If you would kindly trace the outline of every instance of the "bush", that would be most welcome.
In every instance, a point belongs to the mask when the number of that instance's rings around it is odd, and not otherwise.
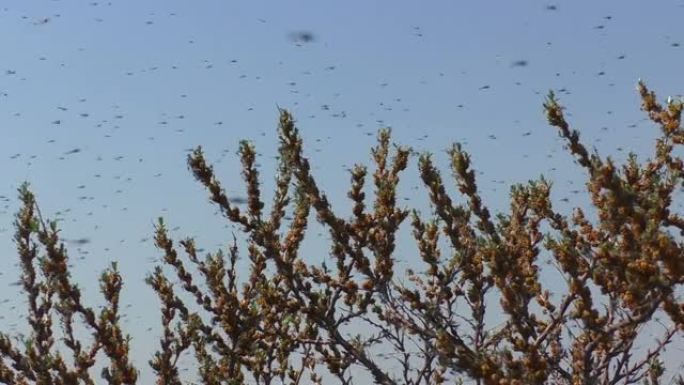
[[[429,154],[420,155],[417,165],[435,213],[429,218],[397,205],[397,185],[412,156],[411,148],[390,145],[390,130],[381,130],[372,152],[374,200],[370,209],[364,191],[369,169],[356,165],[351,171],[350,197],[353,215],[345,219],[336,214],[316,182],[291,114],[281,109],[279,128],[279,167],[270,211],[266,214],[252,145],[241,142],[242,175],[249,191],[245,211],[232,204],[199,147],[187,158],[190,169],[228,220],[245,231],[250,268],[247,276],[237,277],[238,242],[234,239],[232,248],[200,258],[192,238],[173,243],[161,218],[156,227],[155,242],[172,274],[180,280],[181,296],[160,265],[146,280],[160,299],[162,335],[159,349],[150,362],[159,384],[181,384],[177,359],[185,352],[194,352],[201,384],[358,383],[362,377],[379,384],[436,384],[458,382],[484,384],[659,384],[667,369],[675,377],[677,368],[666,368],[661,358],[666,347],[683,336],[684,305],[676,292],[684,282],[684,247],[674,234],[684,235],[684,218],[670,210],[675,189],[684,183],[682,159],[672,154],[674,146],[684,143],[681,121],[682,102],[669,100],[665,106],[640,82],[641,107],[662,130],[654,158],[640,164],[633,154],[620,169],[611,159],[589,154],[566,119],[552,92],[544,105],[547,117],[588,176],[587,188],[597,217],[591,218],[579,207],[569,217],[554,210],[550,198],[551,184],[543,179],[511,187],[510,211],[494,219],[480,196],[468,154],[457,144],[449,150],[452,174],[466,204],[455,204]],[[70,281],[66,252],[54,223],[44,223],[27,185],[18,190],[23,206],[16,218],[16,241],[23,271],[21,282],[28,298],[28,320],[31,333],[20,350],[5,334],[0,335],[0,382],[8,384],[94,384],[90,373],[98,357],[106,358],[101,376],[109,384],[135,384],[138,372],[128,358],[130,340],[119,327],[119,294],[123,283],[115,264],[99,278],[106,305],[97,313],[81,304],[79,288]],[[305,262],[299,251],[312,214],[329,231],[334,268]],[[396,278],[396,237],[401,225],[409,221],[424,269],[407,271],[405,283]],[[541,263],[550,261],[565,280],[567,291],[552,294],[540,278]],[[88,345],[73,336],[76,317],[93,333]],[[644,348],[644,331],[661,324],[662,336]],[[497,314],[502,326],[493,328],[486,320],[487,311]],[[63,330],[57,345],[52,323],[57,315]],[[656,322],[657,314],[663,314],[668,322]],[[39,245],[46,253],[38,259]],[[69,352],[69,361],[59,351]],[[186,256],[179,257],[178,245]]]

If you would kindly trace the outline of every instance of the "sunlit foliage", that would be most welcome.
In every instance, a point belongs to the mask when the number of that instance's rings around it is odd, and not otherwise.
[[[160,298],[162,335],[157,352],[149,362],[159,385],[190,383],[179,374],[179,357],[187,352],[195,356],[197,375],[202,384],[359,383],[361,374],[378,384],[418,384],[473,383],[491,385],[553,384],[665,384],[666,369],[674,382],[679,368],[666,368],[661,360],[665,347],[683,337],[684,304],[677,294],[684,280],[684,244],[674,235],[684,233],[684,218],[671,210],[674,191],[683,184],[683,162],[672,150],[684,142],[681,120],[682,102],[669,99],[665,106],[658,103],[654,94],[639,83],[643,111],[662,129],[653,158],[641,163],[632,155],[624,166],[587,151],[552,92],[543,106],[549,123],[556,128],[588,178],[586,185],[595,216],[577,207],[569,217],[554,209],[550,198],[551,184],[543,179],[511,187],[509,211],[493,217],[480,194],[469,156],[458,143],[449,150],[451,172],[460,197],[451,196],[430,154],[420,154],[416,163],[434,211],[428,215],[397,205],[397,187],[413,156],[411,148],[391,145],[390,130],[381,130],[372,152],[373,170],[359,164],[350,171],[352,215],[346,219],[335,213],[313,174],[292,116],[281,109],[279,127],[279,167],[268,213],[260,185],[253,145],[241,142],[242,174],[248,193],[244,211],[232,202],[200,147],[187,157],[189,168],[227,219],[245,231],[249,271],[237,271],[238,241],[228,250],[200,256],[192,238],[173,242],[162,219],[156,225],[155,242],[165,261],[146,280]],[[0,382],[7,384],[94,384],[90,372],[97,357],[108,360],[100,376],[106,384],[136,384],[138,371],[128,359],[129,341],[120,328],[118,303],[122,280],[114,264],[99,279],[106,304],[98,313],[82,304],[80,289],[70,280],[66,252],[54,223],[43,222],[30,189],[24,185],[19,191],[23,206],[16,218],[16,242],[23,272],[20,283],[27,296],[29,335],[18,347],[8,335],[0,334]],[[299,251],[313,215],[329,233],[331,266],[307,263]],[[399,272],[396,263],[397,234],[402,225],[410,226],[422,268]],[[551,292],[542,278],[543,262],[550,262],[567,285],[564,292]],[[73,325],[78,319],[93,335],[88,345],[74,337]],[[645,329],[662,333],[658,339],[643,347]],[[487,313],[500,317],[497,326],[487,325]],[[57,316],[63,331],[58,337],[52,329]],[[366,195],[367,180],[373,187],[372,199]],[[663,314],[663,322],[653,323],[656,314]]]

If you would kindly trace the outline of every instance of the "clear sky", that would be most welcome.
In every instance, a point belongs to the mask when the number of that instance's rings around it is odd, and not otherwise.
[[[176,0],[66,1],[4,0],[0,4],[0,227],[0,330],[20,330],[23,305],[14,282],[19,278],[11,223],[18,207],[16,189],[24,181],[30,182],[45,216],[60,218],[64,239],[88,239],[86,245],[68,244],[74,268],[73,273],[94,306],[100,299],[95,279],[110,261],[117,260],[126,280],[122,300],[131,314],[124,325],[134,338],[135,357],[144,374],[150,373],[146,363],[157,345],[158,319],[156,296],[142,281],[160,256],[151,239],[155,218],[164,215],[175,237],[196,236],[201,247],[212,250],[230,240],[230,231],[186,168],[187,149],[202,144],[230,194],[244,195],[236,149],[240,139],[252,139],[261,155],[262,175],[266,187],[273,181],[278,106],[293,111],[320,184],[340,210],[346,210],[347,168],[358,162],[368,163],[377,128],[391,126],[395,142],[434,153],[448,180],[444,149],[457,140],[471,153],[486,200],[494,210],[505,208],[509,185],[544,175],[554,182],[554,194],[563,209],[588,201],[582,193],[583,174],[543,116],[542,103],[549,89],[556,90],[573,126],[580,129],[584,143],[621,160],[629,150],[649,156],[658,129],[643,119],[635,86],[640,77],[663,98],[684,93],[681,68],[684,62],[683,1],[419,1],[182,1]],[[423,187],[418,188],[415,160],[406,172],[403,196],[428,211]],[[310,250],[323,256],[328,249],[313,242]]]

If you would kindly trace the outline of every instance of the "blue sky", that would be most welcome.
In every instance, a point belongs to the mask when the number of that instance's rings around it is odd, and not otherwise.
[[[658,130],[643,118],[634,86],[640,77],[663,98],[684,92],[680,70],[684,57],[684,38],[681,29],[684,1],[580,1],[552,2],[530,1],[341,1],[252,1],[248,2],[156,0],[140,1],[5,1],[0,4],[0,177],[0,283],[1,329],[13,328],[21,315],[4,307],[24,308],[12,283],[18,278],[12,234],[13,214],[17,211],[16,187],[29,180],[45,215],[60,219],[64,239],[89,238],[87,245],[69,245],[76,280],[84,286],[93,305],[99,300],[95,278],[110,261],[117,260],[127,280],[123,300],[132,315],[127,322],[142,369],[156,346],[156,298],[142,281],[160,255],[151,242],[154,219],[164,215],[175,236],[196,236],[200,245],[212,250],[230,240],[230,231],[186,168],[187,149],[202,144],[229,193],[243,195],[236,152],[239,139],[251,139],[259,150],[265,187],[273,181],[278,105],[294,112],[318,180],[336,207],[346,210],[347,168],[358,162],[367,163],[377,128],[390,126],[396,142],[432,152],[448,178],[444,149],[459,140],[471,154],[484,196],[494,210],[505,209],[509,185],[544,175],[552,181],[561,208],[586,204],[586,196],[571,191],[582,188],[583,175],[543,117],[542,102],[549,89],[556,90],[574,127],[580,130],[585,144],[622,160],[629,150],[648,157]],[[402,195],[427,212],[424,189],[419,188],[415,160],[406,171]],[[307,249],[324,256],[327,249],[320,236]],[[313,42],[295,42],[291,37],[299,31],[313,33]]]

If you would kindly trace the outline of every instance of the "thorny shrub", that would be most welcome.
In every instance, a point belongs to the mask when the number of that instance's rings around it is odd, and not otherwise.
[[[468,154],[458,144],[449,149],[452,175],[467,204],[455,204],[429,154],[419,156],[418,167],[434,211],[430,219],[397,205],[397,186],[413,152],[405,147],[390,148],[390,130],[381,130],[372,155],[376,166],[370,177],[366,167],[356,165],[351,171],[352,216],[346,219],[335,214],[313,175],[291,114],[281,109],[279,129],[279,166],[270,212],[266,214],[252,144],[241,142],[240,152],[248,195],[245,211],[232,204],[199,147],[187,158],[190,169],[228,220],[246,232],[250,271],[239,282],[236,267],[239,245],[201,257],[192,238],[173,243],[161,218],[156,227],[155,242],[175,280],[180,280],[181,297],[161,265],[146,279],[160,299],[162,335],[159,350],[150,361],[159,385],[183,384],[177,362],[184,352],[194,352],[200,381],[207,385],[253,383],[351,383],[361,369],[377,384],[436,384],[460,382],[491,385],[556,384],[660,384],[666,369],[660,357],[668,345],[683,336],[684,306],[676,293],[684,281],[684,246],[673,234],[684,234],[684,218],[670,210],[675,189],[684,183],[682,159],[673,155],[673,147],[684,143],[681,121],[682,102],[669,99],[664,107],[642,83],[638,85],[644,112],[663,129],[652,159],[639,164],[633,154],[621,169],[610,159],[590,154],[572,129],[552,92],[544,105],[547,119],[567,142],[567,147],[588,176],[587,187],[597,218],[590,218],[578,207],[569,218],[553,209],[550,199],[550,183],[543,179],[511,187],[510,212],[493,217],[480,196]],[[19,349],[6,334],[0,334],[0,382],[7,384],[94,384],[90,372],[100,352],[109,360],[100,374],[107,384],[135,384],[138,372],[128,360],[129,342],[119,327],[118,304],[122,281],[115,264],[101,275],[101,290],[107,303],[98,314],[82,304],[79,288],[70,281],[65,248],[59,239],[55,223],[44,223],[28,186],[19,189],[23,206],[16,218],[16,242],[23,271],[21,282],[27,298],[30,335]],[[334,268],[306,263],[299,251],[312,213],[329,232]],[[396,278],[394,254],[398,229],[409,221],[424,270],[407,272],[407,284]],[[542,257],[549,259],[566,281],[567,291],[553,295],[540,278]],[[644,349],[636,341],[659,312],[666,316],[661,337]],[[86,345],[74,336],[73,325],[78,318],[92,333],[92,343]],[[488,310],[501,318],[502,326],[493,328],[485,322]],[[372,179],[374,200],[371,208],[364,192],[367,178]],[[53,331],[53,318],[58,315],[63,332],[58,338]],[[55,345],[56,337],[69,355],[67,360]],[[499,301],[500,309],[486,309],[492,298]],[[362,334],[346,333],[346,326]],[[396,369],[389,369],[388,356]]]

